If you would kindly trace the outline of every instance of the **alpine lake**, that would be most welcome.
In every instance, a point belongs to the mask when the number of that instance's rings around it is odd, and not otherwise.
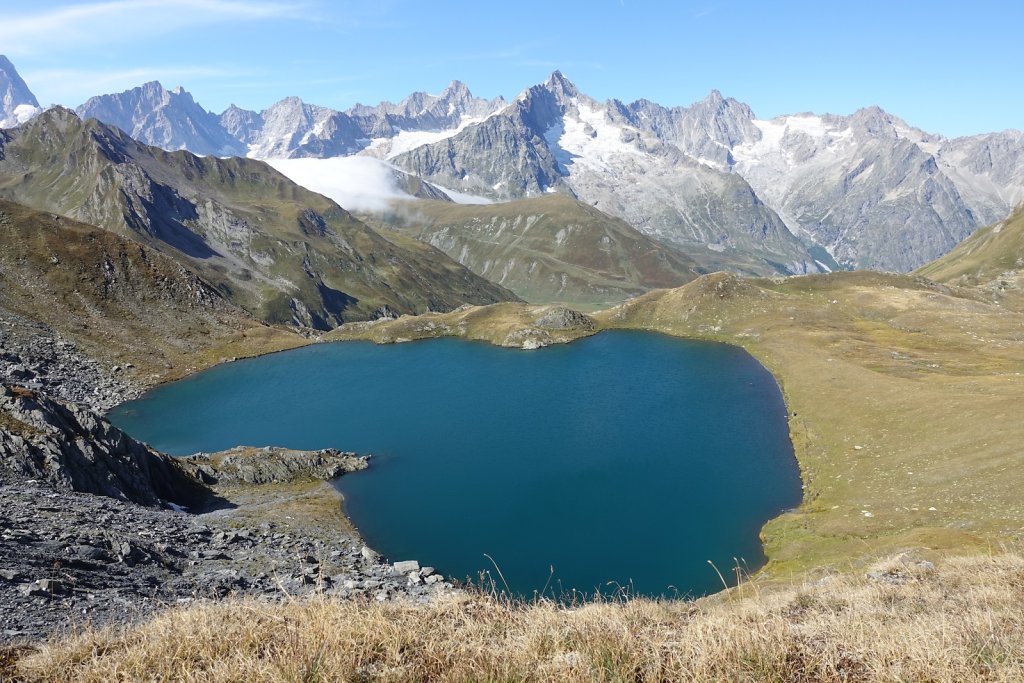
[[[392,561],[414,559],[455,579],[471,579],[527,598],[539,593],[559,599],[622,594],[686,598],[711,593],[764,564],[759,532],[765,522],[801,501],[800,477],[789,436],[784,401],[774,378],[744,350],[724,344],[689,341],[650,333],[617,331],[528,352],[450,338],[383,346],[365,342],[328,343],[217,366],[115,408],[108,416],[115,425],[159,450],[176,455],[217,451],[240,445],[318,449],[330,447],[372,455],[369,469],[337,479],[345,510],[367,543]]]

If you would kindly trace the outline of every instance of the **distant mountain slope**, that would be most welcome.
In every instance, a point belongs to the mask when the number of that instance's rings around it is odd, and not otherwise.
[[[464,303],[488,303],[515,298],[509,292],[469,272],[435,249],[400,247],[376,233],[328,199],[299,187],[262,162],[244,159],[201,158],[187,152],[168,152],[140,144],[119,130],[92,120],[84,122],[67,109],[55,108],[16,130],[0,132],[0,195],[38,209],[71,216],[136,239],[192,267],[231,301],[267,322],[291,322],[326,329],[346,320],[367,319],[383,309],[410,313],[454,308]]]
[[[943,257],[919,269],[914,273],[941,282],[960,285],[982,285],[998,293],[1009,293],[1024,298],[1024,204],[1003,221],[979,230]]]
[[[1024,134],[1014,130],[951,140],[921,131],[874,106],[847,116],[799,114],[759,121],[749,107],[715,91],[704,100],[688,107],[667,108],[644,100],[623,106],[624,115],[638,128],[678,148],[691,157],[719,169],[739,173],[751,184],[761,199],[779,213],[791,230],[829,250],[844,266],[907,271],[942,254],[977,227],[998,220],[1024,199]]]
[[[220,116],[221,124],[228,132],[247,146],[249,156],[264,159],[302,158],[307,157],[324,158],[361,152],[381,158],[388,158],[408,149],[446,137],[472,123],[481,121],[506,103],[500,98],[491,101],[474,97],[463,83],[454,81],[437,96],[417,91],[395,105],[385,101],[374,107],[358,104],[344,112],[306,103],[296,97],[285,98],[260,112],[248,111],[232,106]]]
[[[799,115],[754,122],[759,135],[732,148],[735,170],[748,179],[767,203],[776,208],[794,230],[808,234],[847,267],[880,269],[905,272],[946,252],[980,224],[957,184],[942,169],[935,156],[938,139],[913,129],[878,108],[868,108],[847,117]]]
[[[234,353],[243,355],[246,336],[267,340],[277,338],[288,344],[288,334],[270,329],[230,302],[190,268],[132,239],[104,229],[0,200],[0,310],[43,322],[86,346],[93,355],[123,365],[132,361],[142,372],[166,372],[165,364],[189,356],[197,358],[211,348],[234,346]]]
[[[921,131],[874,106],[848,116],[795,114],[762,121],[747,105],[713,90],[704,100],[685,107],[665,107],[647,100],[598,102],[586,96],[557,71],[546,83],[526,89],[513,101],[477,99],[457,80],[435,96],[417,91],[397,104],[356,105],[343,112],[288,97],[260,112],[231,107],[218,117],[202,110],[181,89],[146,98],[127,93],[99,98],[79,110],[120,126],[139,139],[170,149],[186,148],[204,154],[245,154],[259,158],[325,158],[363,154],[387,160],[442,187],[503,200],[536,196],[549,191],[567,193],[623,219],[646,234],[669,244],[721,250],[756,273],[798,273],[838,267],[909,271],[939,257],[978,227],[997,221],[1024,199],[1024,132],[1008,131],[951,139]]]
[[[683,154],[679,149],[641,131],[622,115],[618,102],[598,103],[579,92],[563,75],[556,71],[546,83],[529,89],[502,111],[446,140],[415,149],[392,159],[395,164],[445,188],[502,199],[534,197],[547,192],[560,192],[574,196],[624,220],[646,235],[688,249],[713,249],[726,254],[726,260],[747,260],[750,269],[761,274],[815,272],[823,269],[771,209],[764,205],[740,175],[716,170]]]
[[[10,128],[21,124],[42,111],[35,96],[18,73],[14,66],[6,56],[0,54],[0,128]]]
[[[705,271],[691,258],[637,232],[625,222],[567,196],[554,194],[536,198],[486,205],[464,205],[427,201],[394,203],[393,209],[380,215],[381,221],[436,247],[477,273],[507,288],[531,303],[562,303],[590,307],[610,305],[655,288],[680,286]]]
[[[109,125],[116,126],[141,142],[168,150],[188,150],[196,154],[226,156],[244,155],[247,148],[222,128],[218,117],[199,106],[188,92],[179,87],[171,91],[166,90],[159,82],[154,81],[120,93],[93,97],[75,110],[80,118],[95,118]]]

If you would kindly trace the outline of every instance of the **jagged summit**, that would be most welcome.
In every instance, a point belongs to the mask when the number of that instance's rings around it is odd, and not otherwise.
[[[38,101],[19,74],[14,66],[6,56],[0,54],[0,128],[9,128],[17,126],[27,121],[39,113],[41,109]]]
[[[471,96],[472,94],[467,85],[461,81],[457,80],[452,80],[441,93],[441,97],[456,97]]]
[[[180,86],[171,91],[165,89],[159,81],[155,80],[119,93],[93,97],[75,109],[79,116],[97,119],[120,128],[139,141],[171,150],[187,149],[197,154],[224,156],[243,154],[246,148],[222,127],[217,117],[200,106],[188,91]]]

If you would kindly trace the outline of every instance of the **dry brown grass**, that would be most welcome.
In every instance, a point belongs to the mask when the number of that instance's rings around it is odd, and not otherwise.
[[[50,644],[17,662],[24,681],[356,681],[465,680],[566,681],[1024,681],[1024,556],[1006,554],[992,557],[950,558],[936,567],[899,557],[872,569],[873,579],[863,574],[834,576],[790,588],[758,591],[750,584],[697,603],[632,601],[567,608],[548,602],[532,605],[513,604],[484,595],[456,595],[429,606],[318,599],[271,605],[250,601],[212,604],[170,610],[140,627],[91,632]]]

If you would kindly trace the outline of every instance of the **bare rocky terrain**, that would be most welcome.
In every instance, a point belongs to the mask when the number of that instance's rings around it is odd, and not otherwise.
[[[97,411],[139,391],[115,371],[83,356],[73,344],[54,338],[46,327],[6,315],[0,328],[0,358],[0,518],[0,643],[32,642],[80,627],[137,620],[164,606],[238,595],[280,600],[311,593],[383,601],[400,595],[424,600],[452,586],[430,568],[409,561],[389,565],[363,543],[341,514],[339,497],[327,480],[367,467],[367,458],[333,450],[305,452],[273,448],[237,448],[223,453],[176,459],[156,452],[107,423]]]

